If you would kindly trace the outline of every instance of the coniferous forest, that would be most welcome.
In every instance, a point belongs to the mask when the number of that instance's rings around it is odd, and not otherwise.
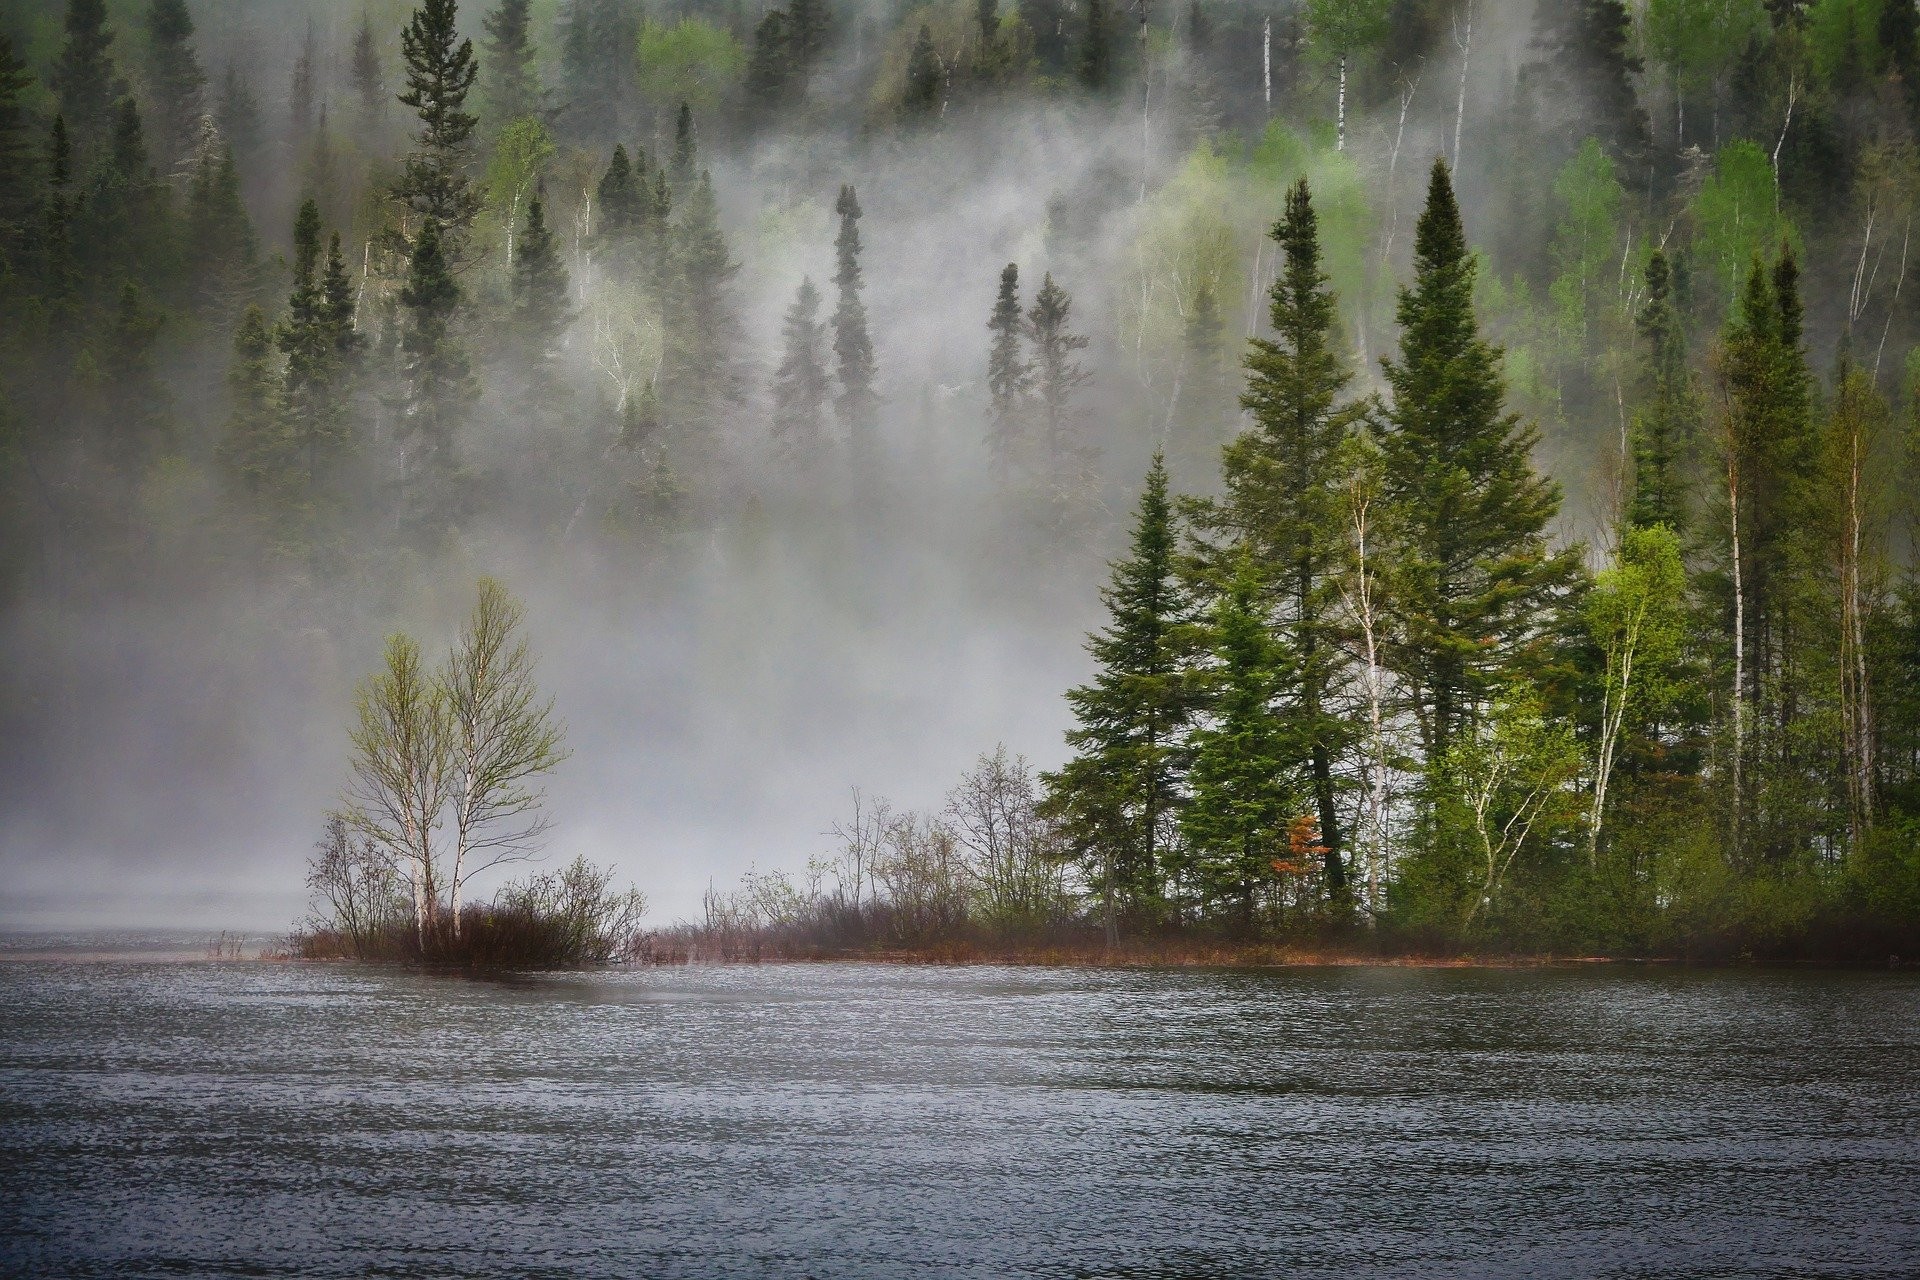
[[[616,862],[662,788],[697,813],[762,804],[804,832],[864,778],[812,768],[809,732],[839,725],[881,757],[975,758],[984,721],[1035,755],[989,750],[942,803],[908,812],[857,793],[833,858],[706,893],[695,936],[905,946],[984,936],[1193,937],[1419,949],[1885,961],[1920,944],[1920,125],[1920,5],[1904,0],[413,0],[262,6],[235,0],[6,0],[0,14],[0,758],[13,891],[46,895],[192,848],[275,850],[284,878],[331,807],[325,859],[381,868],[372,914],[459,928],[474,818],[472,708],[460,705],[462,653],[498,652],[532,739],[498,785],[505,862],[547,843],[544,778],[574,771],[551,840],[602,796],[642,797],[587,821],[584,850]],[[381,781],[405,695],[445,743]],[[581,891],[637,913],[580,861],[503,898]],[[438,676],[402,632],[454,636],[480,578],[482,603]],[[690,905],[713,870],[690,851],[674,883]],[[524,625],[561,694],[546,721]],[[349,782],[340,710],[361,686]],[[304,810],[248,818],[249,791]]]

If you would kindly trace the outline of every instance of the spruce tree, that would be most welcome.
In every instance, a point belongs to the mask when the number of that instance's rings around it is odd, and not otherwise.
[[[255,305],[247,307],[237,327],[227,379],[229,410],[216,456],[230,490],[237,495],[259,534],[275,534],[293,497],[288,478],[296,466],[280,410],[280,376],[274,362],[274,341],[264,313]]]
[[[677,193],[685,193],[694,181],[697,173],[697,142],[692,111],[689,104],[683,100],[678,110],[671,164],[671,176],[672,190]]]
[[[1572,553],[1549,553],[1544,533],[1559,504],[1558,488],[1535,474],[1529,461],[1538,430],[1506,410],[1500,351],[1481,336],[1472,303],[1476,264],[1469,251],[1447,167],[1437,161],[1415,237],[1415,282],[1400,292],[1397,314],[1402,334],[1400,359],[1384,362],[1391,401],[1383,446],[1387,497],[1405,534],[1396,558],[1396,600],[1400,625],[1390,653],[1410,693],[1429,762],[1442,761],[1462,730],[1509,677],[1538,637],[1548,606],[1577,570]]]
[[[1232,426],[1234,394],[1223,357],[1225,323],[1212,282],[1203,280],[1190,303],[1183,331],[1182,355],[1173,410],[1175,473],[1177,477],[1211,476],[1217,465],[1220,450]]]
[[[1003,481],[1009,478],[1024,451],[1033,368],[1024,355],[1025,320],[1020,299],[1017,264],[1010,263],[1002,270],[996,301],[987,326],[991,334],[987,370],[987,383],[990,399],[989,453],[994,476]]]
[[[1106,0],[1087,0],[1085,24],[1077,68],[1078,79],[1083,87],[1095,93],[1104,92],[1111,87],[1113,79],[1114,38]]]
[[[189,156],[198,138],[200,120],[205,108],[206,77],[198,62],[193,43],[194,26],[184,0],[151,0],[146,17],[148,36],[148,79],[154,102],[155,149],[163,171],[170,173]]]
[[[1294,700],[1278,712],[1305,755],[1329,893],[1339,914],[1349,907],[1337,779],[1352,738],[1351,720],[1337,705],[1349,665],[1340,644],[1343,576],[1347,557],[1343,448],[1363,417],[1364,405],[1342,402],[1353,376],[1341,354],[1336,301],[1323,270],[1317,219],[1304,178],[1288,192],[1283,218],[1272,229],[1285,261],[1269,295],[1273,337],[1255,339],[1247,359],[1248,383],[1242,401],[1255,425],[1228,445],[1221,458],[1225,497],[1196,507],[1196,522],[1215,538],[1215,558],[1229,564],[1243,557],[1258,571],[1274,641],[1289,655]]]
[[[636,88],[635,51],[641,24],[637,0],[570,0],[562,16],[561,76],[567,105],[560,122],[588,143],[604,144],[625,131],[631,119]]]
[[[789,105],[801,87],[801,78],[795,57],[792,23],[787,11],[777,8],[768,11],[754,30],[752,47],[745,75],[744,87],[749,112],[760,120],[770,119]]]
[[[458,261],[466,232],[483,201],[466,173],[472,158],[472,135],[478,119],[463,108],[478,71],[471,41],[457,38],[455,0],[424,0],[401,35],[408,90],[398,100],[416,110],[422,125],[415,147],[406,158],[404,174],[395,187],[395,195],[415,213],[436,224],[436,253]]]
[[[258,101],[250,84],[233,63],[229,63],[224,76],[218,106],[218,129],[229,146],[237,170],[252,175],[260,173],[264,167],[265,143]]]
[[[783,358],[772,379],[773,431],[777,445],[787,457],[806,463],[818,458],[825,436],[824,412],[831,392],[825,360],[826,324],[818,318],[822,298],[810,279],[803,279],[783,326]]]
[[[467,409],[477,394],[468,360],[451,328],[463,294],[443,250],[439,223],[430,216],[425,219],[411,247],[408,276],[398,298],[405,315],[401,346],[405,385],[400,437],[404,452],[402,525],[425,541],[435,540],[457,519],[457,439]]]
[[[371,147],[377,143],[382,133],[389,102],[377,39],[369,15],[363,11],[362,20],[354,39],[350,61],[350,72],[357,112],[357,129],[363,146]]]
[[[1300,753],[1283,720],[1272,710],[1292,685],[1285,654],[1271,636],[1260,604],[1264,586],[1254,565],[1244,558],[1235,564],[1213,611],[1208,635],[1213,661],[1203,676],[1205,718],[1191,736],[1190,796],[1179,820],[1187,845],[1185,862],[1200,900],[1207,907],[1230,906],[1242,933],[1253,932],[1262,888],[1274,881],[1274,863],[1289,853],[1288,827],[1302,803],[1296,787]]]
[[[616,246],[629,240],[638,232],[645,213],[646,194],[639,190],[629,156],[624,145],[616,145],[608,167],[596,187],[596,201],[598,208],[597,237],[610,246]]]
[[[484,95],[491,134],[497,135],[510,122],[534,115],[540,110],[542,97],[534,64],[535,52],[530,33],[530,0],[501,0],[486,16],[483,23],[487,38],[482,66],[485,74]]]
[[[344,452],[346,440],[345,404],[341,384],[343,353],[335,299],[329,298],[328,272],[322,261],[320,215],[316,201],[309,199],[302,203],[294,227],[293,287],[275,339],[286,360],[282,396],[288,430],[299,457],[301,485],[310,504],[315,504],[322,485],[329,480]]]
[[[84,153],[105,136],[111,123],[115,103],[122,95],[111,52],[113,34],[108,27],[105,0],[67,0],[63,22],[64,42],[48,80],[74,145]]]
[[[557,240],[546,222],[543,197],[537,193],[529,204],[513,268],[511,324],[519,348],[529,354],[534,375],[529,381],[534,390],[546,390],[551,384],[553,363],[575,314],[570,304],[570,283]]]
[[[0,31],[0,238],[5,238],[30,215],[35,199],[36,143],[29,127],[24,98],[34,81],[16,54],[10,37]]]
[[[1101,593],[1110,619],[1104,629],[1088,637],[1086,648],[1098,667],[1093,681],[1066,694],[1076,722],[1066,739],[1075,754],[1059,771],[1043,775],[1045,806],[1100,901],[1109,946],[1116,942],[1122,921],[1144,927],[1163,918],[1182,795],[1184,735],[1192,703],[1185,659],[1191,632],[1190,599],[1176,571],[1176,537],[1164,460],[1156,454],[1138,505],[1130,556],[1113,564],[1110,583]]]
[[[1031,343],[1033,355],[1033,386],[1043,432],[1048,486],[1059,496],[1077,487],[1090,461],[1090,450],[1081,436],[1074,397],[1092,379],[1075,354],[1088,346],[1088,338],[1070,329],[1071,298],[1047,273],[1026,318],[1026,334]]]
[[[859,259],[862,247],[857,223],[862,214],[853,185],[843,185],[835,205],[840,221],[836,244],[836,307],[832,319],[833,341],[840,391],[835,400],[836,413],[858,456],[871,452],[879,399],[873,388],[876,368],[865,308],[861,299],[862,275]]]
[[[909,56],[903,99],[903,109],[910,118],[925,119],[940,114],[943,96],[944,67],[933,43],[930,28],[922,24]]]
[[[1699,418],[1699,398],[1688,359],[1685,323],[1674,303],[1672,270],[1664,252],[1656,250],[1646,267],[1646,299],[1637,318],[1637,330],[1643,345],[1638,404],[1631,423],[1632,481],[1625,517],[1628,525],[1644,528],[1662,525],[1681,535],[1687,527],[1685,462]]]
[[[671,272],[664,306],[668,317],[668,347],[663,364],[661,393],[674,422],[704,420],[719,404],[738,402],[741,393],[737,364],[738,323],[731,306],[730,283],[738,269],[721,228],[710,174],[703,171],[678,216],[670,237]]]
[[[210,120],[205,120],[190,175],[184,223],[183,251],[191,306],[205,320],[227,320],[252,302],[258,275],[258,244],[241,196],[232,147],[226,144]]]
[[[1538,0],[1534,46],[1538,60],[1522,77],[1538,83],[1537,95],[1551,99],[1549,127],[1555,132],[1558,156],[1572,154],[1587,136],[1597,136],[1618,165],[1629,174],[1644,173],[1652,150],[1650,122],[1636,95],[1634,79],[1643,69],[1634,51],[1632,19],[1623,0]]]

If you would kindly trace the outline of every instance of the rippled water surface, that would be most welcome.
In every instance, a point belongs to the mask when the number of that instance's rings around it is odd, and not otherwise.
[[[812,966],[665,970],[485,983],[327,966],[43,960],[0,962],[0,1273],[57,1276],[1542,1276],[1904,1276],[1920,1274],[1920,981],[1907,974],[1302,969],[1273,971],[1131,972]]]

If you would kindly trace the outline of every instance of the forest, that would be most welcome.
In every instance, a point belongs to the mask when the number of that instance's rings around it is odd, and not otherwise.
[[[989,750],[945,800],[901,810],[862,792],[807,871],[758,867],[705,899],[680,936],[727,950],[926,946],[966,938],[1226,939],[1398,949],[1885,961],[1920,944],[1920,303],[1910,231],[1920,204],[1920,7],[1908,0],[439,0],[291,7],[273,23],[239,0],[10,0],[0,8],[0,697],[14,841],[144,844],[155,826],[262,833],[172,797],[208,786],[193,753],[300,773],[307,831],[332,814],[316,863],[377,875],[377,916],[460,929],[462,869],[443,876],[433,831],[468,847],[457,794],[459,658],[487,617],[549,630],[593,744],[674,733],[619,719],[611,666],[678,659],[719,720],[831,721],[831,690],[868,684],[899,712],[868,735],[889,755],[955,736],[931,703],[1069,673],[1019,750]],[[413,758],[400,789],[438,803],[376,822],[382,700],[412,679],[443,744]],[[500,785],[510,819],[532,814],[565,750],[540,709],[527,650],[496,648],[536,746]],[[585,861],[503,890],[497,909],[573,892],[630,931],[641,905]],[[965,672],[896,666],[901,648],[967,631],[1022,639]],[[713,810],[788,776],[773,749],[713,765]],[[482,603],[436,676],[404,632],[453,635],[476,577]],[[341,790],[339,705],[354,671],[361,683],[352,781]],[[1021,663],[1026,637],[1092,629],[1078,658]],[[665,658],[625,618],[700,617]],[[624,756],[591,777],[617,789],[651,766]],[[507,845],[530,854],[546,824],[529,816]],[[143,808],[104,837],[95,807]]]

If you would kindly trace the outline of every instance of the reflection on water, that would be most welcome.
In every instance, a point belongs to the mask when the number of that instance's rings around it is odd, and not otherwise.
[[[1294,970],[1253,972],[1122,972],[815,966],[650,971],[491,983],[333,967],[35,961],[0,964],[0,1273],[57,1276],[255,1275],[382,1276],[1904,1276],[1920,1273],[1920,982],[1911,976],[1645,971]]]

